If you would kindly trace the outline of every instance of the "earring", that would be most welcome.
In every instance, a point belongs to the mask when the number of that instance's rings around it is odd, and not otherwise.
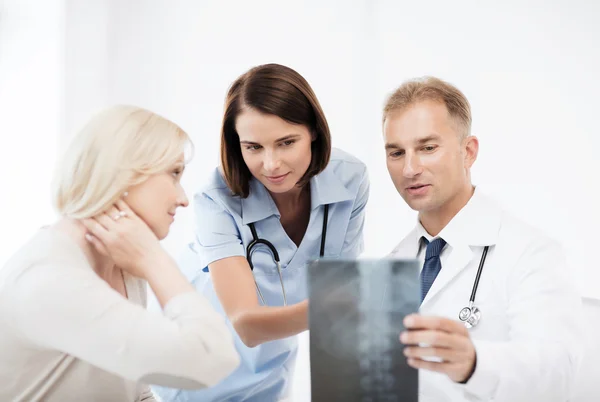
[[[123,195],[123,197],[127,197],[128,196],[128,192],[126,190]]]

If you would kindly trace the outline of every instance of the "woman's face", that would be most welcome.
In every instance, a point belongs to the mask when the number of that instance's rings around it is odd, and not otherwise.
[[[171,167],[164,172],[152,176],[145,181],[128,189],[128,194],[125,198],[125,201],[129,206],[150,228],[158,238],[160,240],[164,239],[168,234],[170,226],[173,223],[177,207],[187,207],[189,202],[180,182],[185,167],[183,154]]]
[[[302,125],[292,124],[274,115],[264,114],[251,109],[246,109],[236,118],[236,130],[239,136],[243,158],[252,175],[264,185],[271,193],[280,194],[293,190],[298,182],[304,175],[310,165],[312,156],[311,144],[314,139],[308,127]]]

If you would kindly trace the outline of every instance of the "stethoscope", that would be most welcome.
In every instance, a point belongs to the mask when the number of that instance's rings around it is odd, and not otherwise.
[[[458,316],[460,320],[464,323],[465,327],[469,329],[475,327],[479,322],[481,318],[481,310],[475,306],[475,298],[480,278],[485,261],[489,246],[485,246],[482,255],[476,276],[473,286],[468,306],[461,309]]]
[[[261,244],[265,245],[270,251],[277,268],[282,291],[284,306],[287,306],[287,301],[285,288],[283,280],[279,255],[277,250],[273,244],[267,240],[258,237],[254,223],[249,223],[248,225],[252,233],[253,239],[247,246],[246,255],[250,268],[253,272],[254,267],[252,261],[252,252],[254,251],[255,247]],[[320,252],[320,257],[324,257],[324,249],[327,230],[327,223],[329,206],[327,203],[324,207],[323,225],[322,228]],[[263,305],[267,305],[255,277],[254,280],[256,288]]]

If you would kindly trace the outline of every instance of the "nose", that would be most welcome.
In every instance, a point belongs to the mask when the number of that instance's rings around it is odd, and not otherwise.
[[[263,161],[263,166],[266,172],[268,173],[272,173],[278,170],[281,165],[280,160],[278,154],[274,151],[269,151],[269,150],[263,155],[265,155]]]
[[[177,201],[178,206],[185,207],[186,207],[189,205],[189,201],[184,189],[183,188],[180,184],[179,186],[179,192],[178,196]]]
[[[407,152],[404,159],[403,176],[406,178],[413,178],[417,176],[422,173],[422,168],[419,157],[413,153]]]

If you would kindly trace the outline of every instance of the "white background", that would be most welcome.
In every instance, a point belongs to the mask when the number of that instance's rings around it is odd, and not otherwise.
[[[385,167],[381,128],[381,110],[386,96],[405,79],[432,74],[457,85],[469,98],[473,113],[473,134],[480,138],[480,154],[473,170],[474,182],[514,213],[564,243],[572,271],[586,297],[600,299],[600,266],[596,257],[600,216],[600,167],[598,129],[600,50],[600,2],[585,0],[561,0],[541,2],[417,1],[355,0],[268,1],[46,0],[0,0],[0,209],[2,218],[0,265],[40,226],[54,220],[48,190],[55,161],[74,133],[97,109],[116,103],[133,103],[167,116],[188,131],[196,144],[196,155],[182,179],[190,197],[218,162],[219,129],[224,97],[231,82],[250,67],[269,62],[283,63],[299,71],[312,85],[329,120],[334,145],[352,153],[368,165],[372,183],[365,230],[366,255],[381,256],[387,253],[415,223],[415,215],[396,193]],[[190,240],[193,216],[191,208],[180,212],[164,245],[174,256]],[[305,400],[308,376],[305,334],[296,385],[297,401]]]

